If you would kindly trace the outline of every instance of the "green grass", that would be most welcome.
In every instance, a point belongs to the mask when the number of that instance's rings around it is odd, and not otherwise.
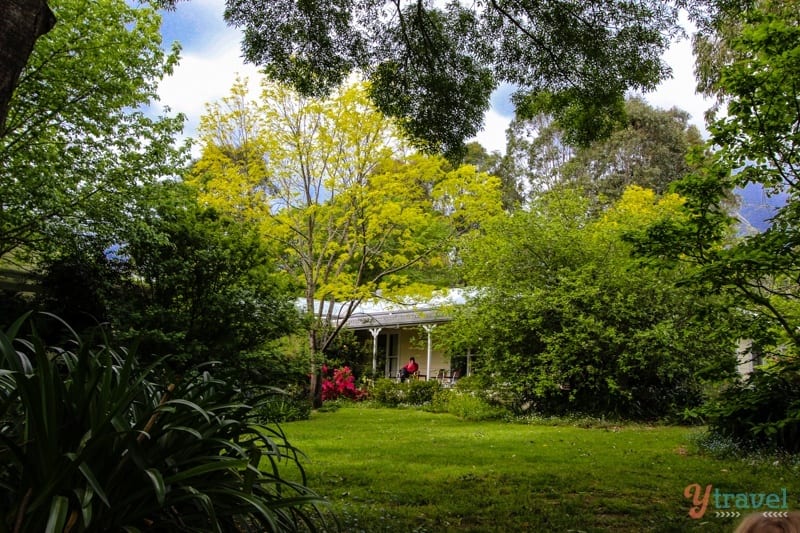
[[[718,460],[693,451],[690,428],[631,425],[582,428],[571,425],[531,425],[496,422],[465,422],[451,415],[409,410],[348,407],[334,412],[314,413],[310,420],[283,425],[291,442],[307,454],[306,466],[310,487],[326,496],[341,519],[342,531],[733,531],[737,520],[715,517],[713,495],[704,519],[692,521],[687,514],[691,502],[682,495],[685,487],[692,483],[711,484],[722,492],[776,492],[787,488],[789,509],[799,508],[800,480],[797,468],[765,461]]]

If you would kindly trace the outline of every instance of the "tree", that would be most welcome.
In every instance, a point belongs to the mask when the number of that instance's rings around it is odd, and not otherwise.
[[[139,186],[164,176],[177,175],[185,151],[174,146],[174,136],[182,126],[183,118],[149,117],[142,108],[157,100],[157,84],[177,61],[177,50],[167,54],[161,49],[160,18],[154,10],[146,7],[132,8],[121,0],[100,3],[81,0],[58,0],[50,3],[62,23],[39,40],[28,64],[23,71],[9,111],[5,132],[0,141],[0,257],[21,246],[30,248],[43,247],[59,242],[61,233],[96,233],[119,227],[128,220],[127,212]]]
[[[565,131],[550,117],[542,116],[529,120],[517,119],[509,126],[507,156],[510,165],[517,168],[516,173],[527,181],[526,188],[533,193],[561,186],[582,188],[601,205],[607,205],[620,198],[627,186],[636,185],[654,190],[660,194],[666,192],[672,182],[684,176],[691,169],[685,158],[690,150],[701,145],[702,141],[698,130],[688,123],[689,114],[676,108],[668,110],[654,109],[638,97],[625,101],[625,121],[607,138],[595,141],[586,146],[578,146],[567,143]]]
[[[116,318],[128,318],[132,313],[130,294],[125,293],[130,281],[129,263],[121,260],[112,252],[113,245],[104,236],[76,234],[58,243],[58,249],[37,258],[37,268],[40,277],[38,294],[29,306],[51,313],[68,322],[75,331],[86,332],[96,329],[99,324],[112,324],[117,328],[127,329],[127,325],[117,323]],[[18,314],[7,318],[9,324],[18,318]]]
[[[697,19],[698,29],[694,35],[692,41],[695,58],[695,74],[697,81],[697,90],[705,96],[716,100],[715,104],[706,112],[707,121],[713,121],[718,111],[731,97],[721,81],[722,70],[728,65],[737,60],[737,53],[732,43],[740,34],[745,23],[744,14],[748,11],[769,11],[779,16],[785,6],[786,2],[764,2],[760,0],[749,0],[740,2],[719,2],[715,11]]]
[[[687,197],[687,208],[692,216],[693,224],[677,228],[662,223],[648,229],[646,235],[639,235],[642,250],[658,257],[689,259],[703,266],[698,282],[708,285],[712,290],[733,292],[774,320],[794,346],[800,346],[794,308],[799,298],[796,253],[798,218],[797,200],[800,162],[797,133],[800,126],[797,104],[800,93],[795,81],[800,73],[798,15],[793,5],[780,2],[762,2],[759,8],[740,14],[741,33],[728,41],[729,53],[733,60],[721,69],[714,89],[728,100],[727,115],[710,125],[711,139],[708,144],[718,149],[702,159],[700,168],[677,184],[677,190]],[[780,192],[789,194],[787,203],[774,217],[769,231],[730,242],[732,220],[725,209],[724,200],[735,186],[743,187],[751,183],[763,184],[768,194]]]
[[[37,39],[51,30],[55,23],[55,17],[45,0],[4,0],[0,5],[0,11],[3,15],[0,19],[0,138],[4,133],[9,103],[20,75],[32,51]]]
[[[529,194],[539,194],[552,188],[560,182],[562,170],[574,155],[575,148],[566,142],[562,128],[554,121],[552,116],[545,114],[540,114],[526,119],[518,117],[511,121],[506,132],[507,143],[504,164],[519,183],[519,187]]]
[[[115,324],[130,338],[138,339],[146,353],[173,354],[187,367],[211,360],[223,360],[226,370],[240,369],[242,354],[262,347],[266,342],[290,333],[300,326],[292,296],[295,287],[293,281],[278,271],[270,250],[262,240],[258,228],[215,209],[198,205],[195,191],[180,183],[167,182],[155,186],[151,193],[151,201],[141,208],[141,219],[118,253],[128,262],[131,275],[126,296],[128,316],[115,312]]]
[[[639,98],[634,98],[626,101],[626,119],[623,127],[615,131],[606,139],[593,143],[587,147],[578,149],[575,155],[565,167],[563,174],[566,182],[585,188],[591,196],[603,198],[603,202],[612,202],[619,199],[628,186],[635,185],[654,190],[658,195],[667,192],[672,183],[690,171],[686,158],[690,150],[703,144],[698,129],[689,123],[689,114],[674,107],[668,110],[655,109]]]
[[[590,200],[571,190],[559,190],[535,197],[528,209],[515,212],[506,219],[496,221],[466,246],[463,254],[467,280],[482,290],[448,328],[455,347],[472,350],[484,374],[492,376],[513,399],[513,406],[520,411],[531,410],[547,413],[577,412],[639,418],[671,416],[702,402],[702,383],[733,372],[736,336],[725,301],[701,296],[675,284],[684,272],[653,269],[630,258],[631,247],[620,238],[628,229],[657,220],[667,219],[682,223],[681,200],[676,194],[657,198],[654,192],[634,186],[610,209],[598,217],[592,215]]]
[[[304,287],[303,300],[311,318],[309,341],[312,355],[318,357],[332,342],[344,322],[363,299],[381,293],[386,297],[424,288],[412,285],[406,274],[413,266],[447,261],[456,236],[473,231],[486,218],[500,211],[499,181],[468,166],[454,168],[442,158],[411,154],[404,148],[392,124],[367,101],[365,85],[348,85],[329,100],[302,97],[285,86],[265,83],[260,106],[246,101],[242,84],[235,87],[232,96],[211,107],[202,124],[203,154],[190,181],[200,189],[202,200],[260,224],[265,237],[274,243],[283,269],[296,277]]]
[[[56,23],[56,18],[46,0],[0,0],[0,34],[0,137],[5,136],[5,122],[7,117],[9,104],[20,75],[30,56],[37,39],[51,30]],[[155,0],[150,4],[172,10],[177,0]]]
[[[733,382],[710,408],[710,431],[748,446],[763,446],[796,452],[800,427],[797,415],[800,405],[799,322],[800,288],[798,253],[800,214],[798,207],[800,156],[800,123],[798,78],[800,74],[800,18],[795,2],[764,1],[755,3],[746,10],[732,12],[724,27],[739,29],[721,35],[724,48],[707,79],[711,91],[725,101],[727,114],[710,124],[709,152],[699,159],[700,167],[676,185],[676,189],[687,198],[686,211],[689,224],[676,225],[663,220],[630,237],[645,255],[665,261],[694,262],[698,267],[691,281],[706,292],[724,294],[761,323],[751,336],[766,365],[756,369],[744,383]],[[724,201],[735,186],[743,187],[751,183],[760,184],[768,194],[779,192],[785,194],[788,202],[773,216],[770,227],[762,233],[736,238]]]
[[[493,88],[500,81],[520,86],[518,110],[530,113],[548,110],[561,118],[572,140],[583,143],[605,133],[621,115],[623,96],[628,89],[650,90],[670,72],[659,57],[679,30],[677,12],[679,4],[653,0],[572,2],[568,1],[495,0],[474,3],[454,1],[441,8],[426,0],[407,2],[380,0],[364,1],[228,0],[225,17],[230,24],[244,29],[243,52],[247,60],[264,66],[270,78],[293,85],[301,94],[319,96],[338,86],[352,70],[364,73],[371,82],[370,96],[380,111],[399,119],[404,129],[418,139],[422,147],[454,155],[463,154],[463,140],[474,135],[480,127]]]
[[[462,164],[472,165],[479,171],[498,177],[501,181],[503,204],[504,210],[512,210],[518,207],[522,202],[522,193],[520,190],[520,182],[512,172],[507,160],[499,151],[487,152],[485,148],[477,142],[467,143],[465,147],[466,152],[462,160]]]
[[[262,241],[258,228],[211,208],[198,206],[195,192],[179,182],[166,181],[147,188],[147,194],[130,214],[134,221],[118,236],[123,242],[113,245],[98,236],[74,236],[74,242],[62,242],[57,253],[42,259],[44,271],[42,283],[44,291],[38,306],[67,319],[78,332],[108,322],[121,340],[138,341],[140,350],[148,357],[170,355],[172,369],[181,370],[212,360],[225,362],[223,373],[241,369],[242,355],[300,327],[292,296],[293,282],[277,270],[269,249]]]

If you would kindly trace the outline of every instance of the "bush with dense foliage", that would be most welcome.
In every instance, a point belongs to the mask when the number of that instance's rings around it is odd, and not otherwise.
[[[621,239],[625,230],[650,219],[679,218],[680,198],[672,194],[659,199],[652,191],[630,187],[612,209],[600,214],[591,212],[589,200],[574,191],[563,190],[534,199],[528,211],[517,212],[506,219],[487,225],[484,234],[464,247],[465,273],[470,283],[483,288],[473,300],[456,312],[456,320],[443,328],[453,353],[481,350],[478,357],[483,373],[493,376],[495,401],[520,413],[534,411],[547,414],[579,413],[645,419],[669,416],[701,403],[705,381],[733,373],[736,347],[735,312],[727,308],[723,299],[702,296],[676,283],[684,273],[652,268],[630,257],[631,247]]]
[[[351,369],[346,366],[341,368],[333,369],[330,374],[327,367],[323,364],[322,371],[323,376],[322,387],[322,400],[327,401],[336,400],[342,398],[353,400],[360,400],[365,397],[366,392],[356,387],[355,378]]]
[[[435,392],[428,408],[431,412],[444,413],[449,413],[465,420],[476,421],[498,419],[508,414],[507,410],[500,406],[492,403],[480,394],[476,392],[456,389],[440,389]]]
[[[746,381],[735,382],[728,387],[711,403],[704,410],[709,417],[709,433],[729,439],[747,448],[761,448],[769,450],[796,453],[800,452],[800,361],[790,360],[756,369]]]
[[[408,404],[415,405],[423,405],[431,402],[435,394],[441,387],[440,383],[435,380],[425,381],[427,380],[410,380],[407,385],[406,399]]]
[[[509,410],[513,405],[513,401],[509,401],[501,386],[484,374],[473,374],[459,379],[453,388],[438,388],[433,396],[428,409],[434,412],[449,413],[463,419],[475,421],[497,419],[509,414]]]
[[[165,182],[151,187],[135,214],[138,222],[118,237],[125,242],[117,245],[91,236],[74,236],[72,241],[63,241],[60,251],[44,259],[43,291],[39,308],[51,310],[63,317],[79,331],[100,322],[108,322],[119,338],[140,342],[142,357],[171,354],[169,364],[177,369],[187,368],[211,359],[224,361],[224,372],[237,372],[235,379],[244,379],[241,354],[262,349],[266,343],[292,331],[300,324],[298,314],[293,305],[290,285],[274,266],[270,250],[262,241],[257,228],[198,204],[194,191],[179,183]]]
[[[116,350],[105,337],[96,346],[66,329],[72,338],[58,346],[47,346],[24,316],[0,336],[0,529],[19,531],[110,531],[147,529],[153,531],[226,531],[254,528],[260,531],[282,531],[313,527],[322,516],[322,499],[305,486],[305,476],[296,451],[278,426],[256,424],[253,418],[264,398],[255,390],[246,393],[202,370],[188,372],[178,381],[163,381],[158,363],[146,368],[138,367],[134,351]],[[19,331],[29,323],[33,333],[23,336]]]
[[[375,381],[369,390],[370,399],[379,404],[384,406],[395,407],[401,405],[410,405],[419,406],[431,403],[435,395],[441,388],[440,382],[433,380],[429,381],[421,380],[409,380],[405,382],[400,382],[387,378],[383,378]]]
[[[397,382],[389,378],[381,378],[374,381],[369,389],[370,399],[380,405],[391,407],[395,407],[403,403],[405,396],[404,388]]]
[[[447,412],[463,419],[475,421],[497,419],[502,417],[508,412],[500,407],[491,404],[478,395],[456,391],[455,393],[450,396],[447,405]]]
[[[354,331],[342,328],[324,352],[324,359],[327,363],[327,367],[347,367],[351,369],[353,374],[361,378],[368,375],[372,375],[372,355],[371,351],[365,343],[358,339]],[[382,368],[380,373],[382,376]]]

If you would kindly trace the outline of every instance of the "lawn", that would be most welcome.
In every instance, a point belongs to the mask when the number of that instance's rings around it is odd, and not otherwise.
[[[797,509],[800,484],[797,467],[763,460],[718,460],[698,453],[690,441],[693,428],[633,425],[584,428],[564,423],[536,425],[500,422],[467,422],[446,414],[434,414],[418,410],[348,407],[332,412],[314,413],[309,421],[288,423],[283,426],[291,442],[305,453],[309,486],[328,498],[345,531],[732,531],[738,520],[720,517],[712,494],[704,517],[695,521],[687,515],[692,502],[682,495],[688,484],[711,485],[721,493],[779,493],[786,488],[788,509]]]

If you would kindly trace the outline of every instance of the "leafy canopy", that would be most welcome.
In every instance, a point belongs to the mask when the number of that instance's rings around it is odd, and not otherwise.
[[[142,208],[141,221],[129,235],[120,252],[125,258],[130,275],[126,284],[125,304],[114,310],[115,324],[124,329],[126,337],[139,339],[142,349],[159,354],[171,354],[173,365],[189,366],[212,359],[224,361],[226,370],[232,371],[241,369],[243,354],[262,347],[266,342],[286,334],[299,326],[292,300],[293,283],[278,271],[270,249],[262,240],[258,228],[215,209],[198,204],[195,191],[180,183],[165,182],[152,187],[148,204]]]
[[[800,95],[796,81],[800,75],[800,22],[795,4],[779,2],[761,2],[757,8],[740,13],[736,20],[742,31],[726,40],[730,61],[719,69],[714,88],[728,100],[727,114],[710,125],[711,141],[716,150],[704,159],[702,167],[677,184],[677,190],[686,197],[692,224],[680,227],[664,224],[654,225],[639,241],[642,249],[654,257],[692,259],[703,267],[696,281],[715,291],[728,291],[740,297],[742,305],[751,306],[760,314],[770,317],[794,346],[800,345],[797,329],[800,294],[797,273],[799,269],[797,248],[800,213],[797,209],[800,160],[800,117],[797,106]],[[786,193],[788,202],[773,217],[771,226],[766,232],[729,242],[731,220],[725,209],[725,200],[735,186],[743,187],[751,183],[762,184],[767,194]]]
[[[569,143],[563,127],[549,115],[541,115],[528,119],[516,118],[509,127],[505,167],[511,170],[533,194],[557,187],[580,187],[600,205],[608,205],[619,199],[628,186],[635,185],[651,189],[660,194],[667,191],[671,183],[683,177],[691,168],[686,159],[687,154],[702,143],[699,131],[688,123],[689,114],[676,108],[665,110],[653,108],[639,98],[631,98],[625,101],[625,119],[613,133],[606,138],[581,146]]]
[[[409,290],[418,293],[423,289],[406,274],[425,265],[441,265],[447,261],[457,236],[474,230],[482,220],[500,212],[500,181],[468,166],[455,169],[441,157],[426,157],[409,151],[397,134],[392,122],[374,108],[367,97],[367,85],[346,85],[329,99],[306,97],[283,85],[265,81],[259,103],[247,100],[245,83],[237,83],[230,97],[210,106],[201,124],[203,154],[187,180],[199,191],[200,201],[257,226],[271,246],[281,268],[300,282],[309,324],[309,349],[312,359],[312,400],[319,404],[321,391],[316,359],[330,347],[342,326],[361,301],[380,292],[389,297]]]
[[[800,286],[798,252],[800,213],[798,206],[800,155],[800,123],[798,81],[800,77],[800,13],[795,2],[767,1],[731,5],[703,44],[708,47],[701,62],[702,72],[701,86],[726,104],[727,113],[710,124],[712,152],[699,159],[702,165],[675,186],[685,196],[688,224],[679,225],[664,220],[631,237],[646,256],[672,261],[693,262],[698,266],[690,280],[709,293],[722,293],[733,299],[734,304],[748,313],[760,327],[751,329],[744,338],[752,339],[752,356],[764,365],[756,367],[747,380],[732,382],[708,408],[710,434],[734,440],[747,448],[760,447],[797,452],[800,431],[798,390],[800,334]],[[734,187],[757,183],[767,194],[783,193],[787,202],[773,216],[770,227],[762,233],[732,239],[733,220],[724,204]]]
[[[379,110],[398,120],[423,148],[461,156],[463,140],[479,131],[492,89],[501,81],[519,86],[518,110],[528,114],[548,109],[564,120],[573,139],[581,144],[607,132],[620,115],[623,96],[628,89],[650,90],[670,72],[659,58],[679,29],[676,4],[651,0],[624,1],[492,0],[485,2],[451,1],[443,4],[427,0],[400,1],[376,0],[228,0],[225,16],[229,23],[244,30],[243,50],[247,60],[264,66],[270,78],[292,85],[304,96],[320,96],[334,89],[353,71],[360,71],[371,81],[370,96]]]
[[[0,142],[0,256],[20,246],[44,248],[60,241],[64,232],[107,233],[129,221],[128,212],[140,186],[163,176],[176,175],[186,152],[174,146],[174,138],[182,126],[182,117],[151,117],[142,109],[157,100],[157,86],[162,77],[169,73],[177,60],[177,49],[167,53],[161,49],[160,18],[155,10],[144,6],[132,7],[122,0],[95,2],[84,0],[54,0],[49,2],[59,21],[54,29],[38,40],[12,100],[5,133]]]
[[[195,192],[179,182],[166,181],[145,188],[127,227],[118,229],[116,244],[99,236],[76,235],[59,243],[58,252],[40,257],[41,287],[35,307],[57,313],[79,331],[95,329],[98,323],[110,323],[122,340],[137,340],[145,357],[171,355],[170,364],[177,372],[210,359],[224,361],[226,370],[232,373],[243,368],[242,356],[299,326],[296,311],[292,304],[294,285],[277,268],[270,249],[263,241],[257,227],[212,208],[198,205]]]

